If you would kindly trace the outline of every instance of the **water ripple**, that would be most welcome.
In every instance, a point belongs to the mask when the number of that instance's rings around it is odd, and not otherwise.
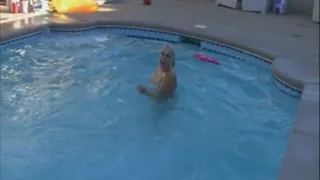
[[[162,42],[110,35],[100,30],[87,32],[65,33],[50,33],[36,39],[5,47],[1,51],[1,95],[1,171],[6,173],[3,178],[10,180],[19,178],[26,179],[70,179],[70,173],[73,179],[98,179],[102,177],[108,179],[202,179],[244,180],[249,179],[275,179],[288,138],[297,101],[281,93],[272,83],[271,74],[261,67],[203,50],[192,45],[178,44],[174,45],[176,52],[176,69],[178,76],[178,88],[173,97],[163,101],[154,101],[136,92],[136,84],[146,84],[159,62],[159,54],[163,46]],[[223,62],[220,67],[191,58],[195,52],[202,52]]]

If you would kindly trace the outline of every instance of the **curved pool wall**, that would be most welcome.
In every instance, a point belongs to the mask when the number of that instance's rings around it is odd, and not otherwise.
[[[200,48],[220,54],[221,54],[240,61],[249,61],[259,66],[262,66],[266,69],[272,73],[271,60],[251,53],[246,51],[229,46],[228,45],[215,42],[194,37],[184,35],[176,33],[146,28],[133,27],[119,26],[106,25],[104,26],[85,28],[78,28],[74,29],[64,28],[49,28],[21,36],[15,37],[11,39],[6,41],[0,42],[0,47],[4,45],[9,44],[15,43],[23,40],[27,38],[37,38],[35,37],[41,35],[44,33],[49,33],[52,31],[64,32],[69,33],[81,31],[89,31],[93,29],[100,29],[108,33],[120,35],[147,39],[158,40],[171,43],[187,43],[199,46]],[[289,85],[275,76],[273,76],[275,85],[282,91],[289,95],[296,98],[300,98],[301,94],[301,90],[298,89]]]
[[[305,84],[302,81],[300,84],[289,82],[292,86],[282,80],[287,78],[274,76],[276,74],[273,69],[273,75],[275,79],[275,84],[283,91],[292,96],[300,98],[300,102],[297,114],[294,123],[293,129],[280,171],[279,180],[292,179],[313,179],[314,176],[319,176],[318,169],[318,164],[312,159],[316,156],[319,159],[318,152],[318,142],[314,142],[314,134],[319,134],[318,121],[314,116],[316,112],[312,110],[307,113],[304,111],[311,105],[310,100],[310,96],[319,96],[319,92],[315,88],[319,89],[319,85]],[[257,63],[266,67],[271,71],[271,61],[275,58],[270,55],[244,47],[242,48],[257,53],[255,54],[239,49],[230,47],[235,45],[222,40],[223,43],[216,43],[217,38],[211,37],[204,37],[200,35],[192,34],[195,36],[187,36],[188,33],[179,34],[174,32],[182,32],[180,31],[176,31],[172,28],[155,27],[156,30],[145,28],[140,28],[141,25],[132,28],[132,23],[124,23],[126,26],[121,23],[102,23],[98,23],[63,24],[38,25],[38,27],[21,29],[20,31],[14,32],[4,36],[0,37],[0,47],[5,44],[12,43],[23,40],[25,38],[30,38],[52,31],[63,31],[67,32],[88,30],[96,28],[106,28],[116,33],[122,33],[123,35],[134,36],[142,38],[157,39],[175,43],[182,42],[196,44],[202,48],[220,53],[226,53],[231,50],[248,55],[250,60],[258,60]],[[311,135],[301,138],[301,135],[297,133],[298,131],[304,133],[312,131]],[[309,160],[301,164],[301,158],[305,158],[307,152]],[[306,114],[309,119],[309,122],[305,122],[305,118]],[[303,123],[307,123],[307,126],[313,126],[306,128]],[[170,31],[162,31],[157,29],[166,29]],[[242,47],[241,44],[235,47]],[[115,31],[120,29],[123,31]],[[206,40],[208,39],[214,40],[215,41]],[[313,163],[309,164],[311,160]],[[232,44],[230,46],[226,44]],[[255,55],[257,54],[262,56]]]

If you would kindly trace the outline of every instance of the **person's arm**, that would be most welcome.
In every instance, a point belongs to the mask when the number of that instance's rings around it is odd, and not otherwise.
[[[159,74],[160,70],[160,68],[158,65],[157,68],[155,72],[153,74],[152,79],[151,77],[150,82],[153,84],[157,84],[157,83],[159,80],[160,72]]]
[[[160,91],[157,89],[149,89],[145,88],[144,92],[142,93],[150,97],[154,98],[158,98],[160,95]]]
[[[167,88],[170,82],[168,78],[169,78],[168,76],[170,75],[166,74],[159,87],[158,88],[150,89],[147,88],[142,86],[138,86],[138,90],[141,91],[139,92],[153,98],[157,98],[161,97],[167,93]]]

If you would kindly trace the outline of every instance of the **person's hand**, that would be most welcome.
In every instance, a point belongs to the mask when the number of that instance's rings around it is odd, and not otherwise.
[[[138,85],[137,88],[138,92],[142,94],[145,94],[147,90],[144,86],[140,85]]]

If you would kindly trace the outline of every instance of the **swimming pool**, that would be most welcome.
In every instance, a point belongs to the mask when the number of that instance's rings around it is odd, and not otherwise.
[[[269,180],[276,179],[299,100],[286,94],[274,85],[270,65],[251,61],[241,61],[230,56],[203,50],[194,45],[180,43],[173,45],[176,52],[176,68],[178,75],[178,88],[174,98],[163,102],[156,102],[136,93],[136,84],[146,84],[156,67],[160,51],[164,43],[159,41],[133,38],[106,33],[104,30],[93,30],[85,32],[65,33],[56,32],[48,33],[3,46],[1,54],[1,179],[10,180],[26,179],[39,180],[99,179],[180,180],[188,179],[221,180]],[[223,65],[219,66],[192,59],[192,55],[197,52],[202,52],[219,60]]]

